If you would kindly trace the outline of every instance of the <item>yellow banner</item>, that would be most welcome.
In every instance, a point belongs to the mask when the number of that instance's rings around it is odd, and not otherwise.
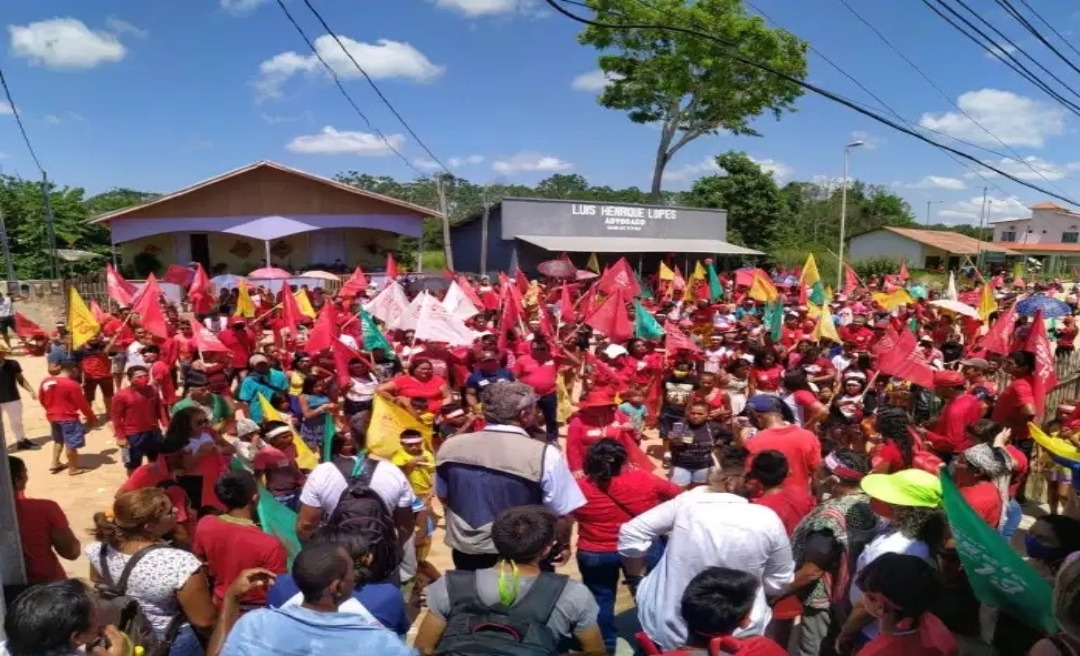
[[[424,424],[403,408],[377,395],[374,400],[371,420],[367,434],[367,447],[370,452],[380,457],[389,458],[400,449],[400,434],[407,429],[418,430],[424,437],[426,448],[432,449],[432,434],[431,427]]]
[[[317,317],[317,313],[314,309],[306,292],[304,289],[298,289],[293,295],[297,302],[297,307],[302,315],[313,319]]]
[[[249,292],[247,280],[242,278],[238,282],[238,298],[234,316],[240,317],[251,318],[255,317],[256,311]]]
[[[79,348],[100,332],[101,327],[91,311],[74,286],[69,287],[68,306],[67,327],[72,337],[72,348]]]
[[[319,463],[319,458],[301,438],[295,429],[293,431],[293,444],[297,452],[297,464],[300,469],[311,470],[315,468]],[[289,424],[286,418],[275,408],[271,404],[262,394],[259,394],[259,404],[260,404],[264,421],[280,421]],[[330,439],[329,435],[326,439]]]

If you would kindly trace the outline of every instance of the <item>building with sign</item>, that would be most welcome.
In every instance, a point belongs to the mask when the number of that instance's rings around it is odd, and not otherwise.
[[[517,267],[532,273],[539,263],[567,253],[578,266],[584,266],[591,253],[595,253],[601,263],[614,261],[625,255],[634,266],[640,263],[648,271],[662,258],[674,254],[677,265],[684,259],[689,263],[702,257],[731,258],[737,267],[746,256],[761,255],[758,251],[727,243],[727,216],[725,211],[666,206],[605,203],[585,201],[517,198],[506,198],[489,209],[454,226],[452,230],[452,244],[455,268],[460,271],[477,272],[512,271]]]

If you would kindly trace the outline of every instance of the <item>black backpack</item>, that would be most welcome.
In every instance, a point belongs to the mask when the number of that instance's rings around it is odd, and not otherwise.
[[[396,524],[390,510],[382,498],[371,487],[371,482],[379,461],[368,458],[358,460],[348,457],[335,459],[334,464],[347,482],[347,487],[342,493],[334,510],[324,523],[351,534],[363,535],[367,541],[375,563],[386,563],[386,571],[394,571],[401,564],[402,552]]]
[[[559,646],[560,639],[547,624],[568,581],[567,576],[544,572],[539,575],[525,596],[509,607],[501,603],[489,606],[481,601],[477,592],[475,572],[451,570],[445,573],[451,609],[446,621],[446,627],[435,651],[437,656],[553,656],[561,653]]]
[[[119,577],[115,582],[108,568],[107,559],[108,546],[102,544],[99,559],[99,569],[101,580],[97,585],[98,598],[96,604],[98,620],[101,626],[112,625],[131,639],[131,647],[143,647],[145,656],[167,656],[185,620],[183,612],[179,612],[171,621],[162,640],[156,640],[151,624],[145,615],[137,599],[127,594],[128,580],[135,567],[146,555],[155,550],[168,547],[157,544],[145,546],[130,557]]]

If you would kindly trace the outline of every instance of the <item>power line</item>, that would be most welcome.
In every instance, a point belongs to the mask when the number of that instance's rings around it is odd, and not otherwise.
[[[1067,57],[1045,38],[1039,30],[1035,28],[1029,20],[1007,0],[996,0],[997,4],[1000,6],[1048,49],[1075,72],[1080,73],[1080,69]],[[1056,35],[1056,30],[1051,29]],[[1040,18],[1045,23],[1046,21]]]
[[[915,124],[901,115],[882,98],[856,78],[814,46],[808,43],[809,49],[840,73],[881,104],[883,108],[899,120],[910,127],[915,128]],[[982,174],[978,169],[963,161],[951,153],[943,153],[959,165],[964,167],[983,180],[986,184],[994,187],[1008,198],[1013,196]],[[781,26],[767,14],[749,0],[745,3],[752,8],[774,25],[790,34],[795,35]],[[981,148],[975,144],[951,136],[936,130],[930,130],[973,147]],[[989,151],[1008,159],[1005,155],[994,151]],[[640,4],[646,5],[644,0],[636,0]],[[1065,192],[1055,185],[1060,191]],[[1053,184],[1050,180],[1046,182]]]
[[[21,117],[18,107],[14,101],[8,84],[4,75],[2,68],[0,68],[0,86],[5,94],[6,101],[11,109],[22,138],[38,170],[44,174],[44,170],[31,143]]]
[[[558,0],[545,0],[546,3],[559,13],[576,22],[606,29],[640,29],[678,32],[704,38],[729,48],[724,54],[735,61],[770,74],[843,105],[875,121],[943,150],[975,163],[1016,183],[1074,206],[1080,205],[1077,201],[1021,179],[1011,174],[984,162],[969,154],[933,140],[892,120],[864,108],[854,101],[812,83],[807,82],[775,68],[749,59],[730,49],[737,45],[711,34],[697,30],[677,26],[646,23],[627,23],[619,25],[588,19],[577,15],[563,7]],[[568,4],[572,4],[594,10],[586,4],[577,0],[561,0]]]
[[[359,63],[309,0],[302,0],[307,7],[316,18],[328,35],[332,37],[342,51],[360,72],[378,96],[411,136],[415,139],[418,145],[423,149],[430,159],[447,173],[453,175],[450,171],[439,159],[418,135],[385,95],[367,72]]]
[[[971,146],[982,149],[1000,156],[1004,159],[1012,159],[1022,163],[1048,183],[1053,185],[1059,190],[1064,191],[1043,174],[1041,169],[1031,164],[1017,151],[977,120],[956,102],[920,67],[897,47],[880,30],[861,14],[846,0],[838,0],[843,6],[868,28],[888,47],[914,70],[943,98],[974,125],[1005,147],[1012,155],[1008,157],[996,151],[968,142],[957,140]]]
[[[1027,2],[1027,0],[1020,0],[1020,3],[1025,7],[1042,23],[1070,49],[1077,55],[1080,56],[1080,50],[1073,46],[1070,40],[1065,38],[1058,30]]]
[[[366,124],[368,129],[375,133],[386,146],[393,153],[418,174],[422,177],[427,177],[427,173],[418,168],[396,148],[383,132],[373,125],[371,121],[348,92],[336,72],[322,56],[313,43],[295,19],[282,0],[277,0],[278,6],[318,60],[328,72],[338,89],[350,105]]]

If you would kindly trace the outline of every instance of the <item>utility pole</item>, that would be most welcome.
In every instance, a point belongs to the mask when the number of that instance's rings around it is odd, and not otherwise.
[[[983,191],[983,195],[979,228],[978,239],[979,244],[976,265],[977,270],[981,272],[983,264],[983,252],[982,248],[983,236],[983,232],[987,217],[987,212],[988,200],[987,202],[988,187],[984,186]]]
[[[2,204],[0,204],[0,245],[2,245],[3,253],[6,262],[7,292],[10,295],[16,293],[16,281],[14,264],[10,250],[10,246],[6,226],[4,212]]]
[[[45,216],[51,261],[51,271],[53,279],[59,279],[59,266],[57,254],[57,249],[55,227],[55,218],[52,210],[48,178],[47,173],[42,171],[42,190]]]
[[[439,208],[442,215],[441,223],[444,245],[445,265],[448,270],[454,271],[453,255],[451,245],[451,239],[449,217],[449,210],[447,201],[445,184],[447,178],[453,179],[452,175],[448,173],[438,173],[435,178],[439,204]]]
[[[480,275],[487,275],[488,245],[489,215],[489,206],[487,192],[487,186],[485,185],[482,190],[482,195],[483,209],[481,229]]]

